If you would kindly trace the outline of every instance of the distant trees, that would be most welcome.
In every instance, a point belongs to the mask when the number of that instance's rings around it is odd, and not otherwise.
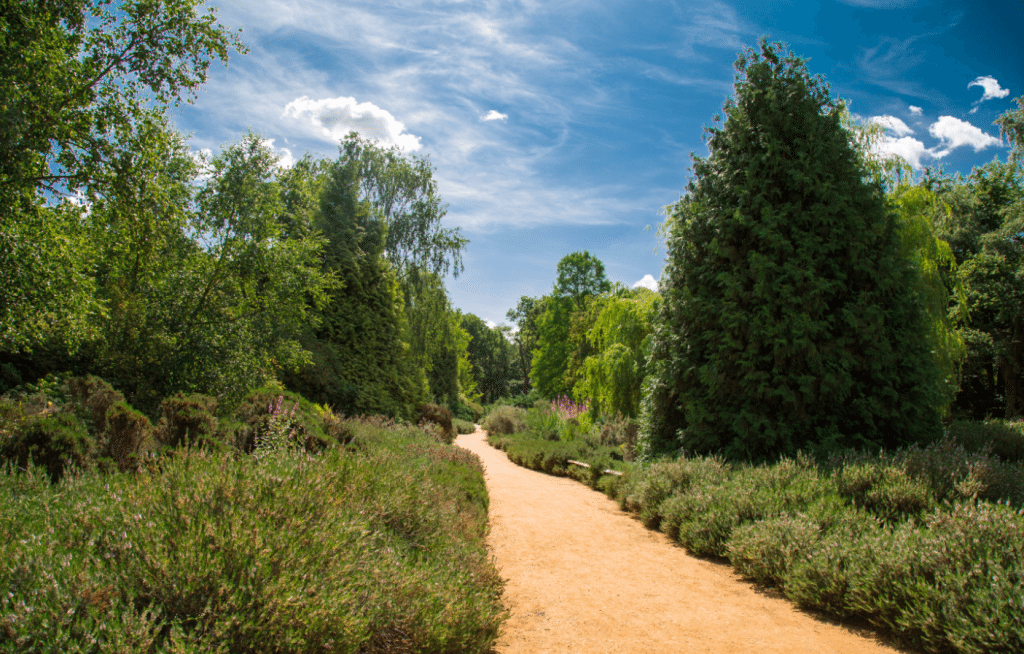
[[[490,327],[480,318],[473,314],[466,314],[461,317],[461,325],[471,339],[467,346],[468,358],[477,389],[484,403],[492,403],[498,399],[509,394],[510,386],[517,378],[515,345],[507,337],[508,328]]]
[[[930,352],[925,310],[916,294],[918,269],[899,255],[897,223],[878,184],[872,184],[822,80],[809,76],[801,60],[777,45],[762,41],[759,52],[750,49],[737,60],[736,94],[725,103],[726,123],[707,129],[708,158],[695,158],[688,194],[673,207],[668,262],[660,284],[664,300],[653,340],[642,417],[642,446],[649,452],[683,449],[700,453],[719,452],[740,459],[763,460],[813,447],[890,447],[936,435],[942,406],[937,366]]]

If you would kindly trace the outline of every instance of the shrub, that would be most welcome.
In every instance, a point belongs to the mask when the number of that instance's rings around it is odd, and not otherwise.
[[[163,446],[178,448],[188,443],[196,447],[216,449],[224,445],[218,431],[219,421],[215,413],[217,406],[216,399],[205,395],[178,393],[171,397],[164,399],[160,405],[162,417],[158,430],[158,439]]]
[[[989,452],[1004,461],[1024,464],[1024,421],[1013,422],[997,419],[991,419],[984,421],[958,421],[949,425],[946,432],[949,438],[964,446],[969,453]]]
[[[69,394],[79,415],[85,420],[93,434],[97,435],[107,430],[107,412],[116,404],[125,400],[124,396],[101,378],[90,375],[85,377],[74,377],[69,379],[67,383]]]
[[[154,430],[149,418],[123,401],[113,405],[107,412],[107,431],[100,442],[98,455],[102,459],[109,459],[119,471],[133,471],[138,469],[140,455],[154,447]]]
[[[635,419],[626,417],[619,413],[601,426],[600,435],[601,444],[621,447],[624,460],[632,461],[635,455],[636,443],[639,425]]]
[[[192,449],[170,459],[155,473],[144,472],[137,476],[82,474],[53,491],[33,465],[25,475],[0,475],[0,525],[0,638],[11,651],[195,651],[356,652],[392,651],[485,653],[491,649],[507,613],[501,603],[502,582],[486,550],[487,498],[480,460],[466,451],[429,441],[417,428],[384,429],[354,420],[349,425],[368,449],[358,453],[331,451],[314,461],[302,452],[287,451],[256,466],[250,457],[230,458]]]
[[[308,452],[320,452],[340,442],[350,442],[351,438],[344,420],[331,411],[309,401],[300,394],[269,385],[250,394],[239,405],[234,414],[235,418],[245,425],[234,445],[244,452],[250,453],[254,450],[257,436],[271,428],[271,408],[279,402],[289,411],[288,432],[295,445]],[[387,419],[386,424],[394,425],[394,420]]]
[[[760,583],[770,585],[782,585],[794,561],[802,560],[819,542],[821,535],[820,527],[815,521],[803,515],[796,516],[786,514],[739,526],[733,530],[728,547],[728,557],[736,571]]]
[[[452,414],[447,408],[437,405],[424,403],[417,406],[417,422],[427,421],[437,425],[441,430],[441,435],[445,442],[450,444],[454,441],[455,435],[455,431],[452,421]]]
[[[520,408],[506,405],[496,405],[486,417],[482,425],[483,429],[491,433],[508,434],[518,433],[524,431],[527,425],[525,421],[526,411]]]
[[[910,476],[904,468],[892,465],[855,465],[847,467],[836,473],[835,480],[839,494],[848,499],[856,506],[860,506],[872,512],[889,524],[894,524],[919,515],[931,505],[932,497],[926,484],[919,479]]]
[[[96,455],[97,445],[81,418],[69,411],[26,420],[0,447],[0,460],[12,464],[22,471],[29,469],[30,462],[45,470],[50,480],[55,483],[63,477],[67,469],[72,467],[84,470],[93,467]]]
[[[458,434],[473,434],[476,430],[476,426],[471,422],[459,419],[455,419],[453,422],[453,426]]]

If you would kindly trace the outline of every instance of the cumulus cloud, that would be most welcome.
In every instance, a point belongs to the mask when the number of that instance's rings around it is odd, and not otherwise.
[[[913,167],[919,170],[922,166],[921,161],[923,157],[934,158],[938,156],[933,150],[926,147],[922,141],[906,136],[901,138],[883,137],[874,147],[875,153],[884,156],[898,155],[907,161]]]
[[[485,323],[486,324],[488,328],[492,329],[496,327],[497,325],[498,324],[491,320],[486,320]]]
[[[977,127],[967,122],[951,116],[943,116],[929,127],[929,132],[933,137],[940,139],[941,143],[935,156],[943,156],[959,146],[971,146],[976,153],[989,146],[998,146],[1003,144],[1000,139],[987,134]]]
[[[655,280],[651,274],[646,274],[638,281],[633,284],[632,288],[644,287],[654,291],[658,291],[659,285],[657,280]]]
[[[509,115],[504,114],[492,109],[486,115],[480,116],[480,121],[494,121],[496,120],[507,121]]]
[[[921,107],[910,105],[909,109],[912,115],[916,116],[920,116],[923,114],[923,110]]]
[[[899,138],[914,133],[912,129],[906,125],[906,123],[900,119],[889,115],[871,117],[868,121],[882,126]]]
[[[900,120],[890,116],[876,116],[867,121],[882,125],[896,136],[885,134],[874,146],[874,153],[883,156],[899,155],[915,168],[921,168],[923,158],[938,159],[950,154],[956,147],[971,146],[976,153],[987,147],[1003,145],[1001,140],[986,133],[977,127],[967,122],[951,116],[943,116],[929,126],[929,134],[940,141],[936,146],[929,148],[920,140],[909,136],[914,131]]]
[[[282,168],[291,168],[297,161],[289,148],[283,147],[279,148],[274,145],[275,139],[267,139],[267,145],[270,146],[278,157],[278,166]]]
[[[991,76],[980,76],[970,83],[969,82],[968,88],[975,86],[979,86],[983,88],[984,92],[982,98],[974,103],[976,104],[987,100],[999,98],[1003,98],[1008,97],[1010,90],[1001,88],[997,80]]]
[[[365,138],[375,139],[385,147],[396,145],[407,151],[415,151],[421,148],[420,137],[405,132],[405,126],[387,111],[369,102],[359,103],[353,97],[341,97],[316,100],[303,96],[286,105],[283,115],[303,122],[328,140],[336,142],[342,140],[350,131],[355,131]]]

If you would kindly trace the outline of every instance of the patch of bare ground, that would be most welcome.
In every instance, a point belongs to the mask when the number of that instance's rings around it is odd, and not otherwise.
[[[869,631],[822,620],[801,610],[776,593],[759,588],[739,576],[728,565],[694,558],[664,535],[650,530],[620,510],[615,502],[573,480],[546,475],[511,464],[504,453],[487,445],[482,429],[473,434],[459,436],[455,443],[477,454],[483,460],[490,499],[490,546],[502,576],[507,579],[504,599],[512,612],[495,650],[500,654],[591,653],[655,654],[666,653],[828,653],[859,654],[900,652]]]

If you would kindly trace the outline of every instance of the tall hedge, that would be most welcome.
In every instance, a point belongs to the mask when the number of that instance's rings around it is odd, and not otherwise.
[[[840,120],[841,109],[821,77],[811,77],[802,61],[782,46],[761,41],[759,53],[752,48],[738,58],[735,94],[724,104],[725,122],[706,129],[707,158],[694,157],[688,192],[671,210],[667,265],[662,277],[663,304],[654,337],[642,416],[641,452],[683,449],[700,453],[720,452],[733,459],[764,460],[816,447],[887,447],[932,438],[939,431],[941,401],[937,368],[929,349],[922,302],[914,295],[916,269],[898,253],[898,221],[885,203],[883,189],[871,179]]]

